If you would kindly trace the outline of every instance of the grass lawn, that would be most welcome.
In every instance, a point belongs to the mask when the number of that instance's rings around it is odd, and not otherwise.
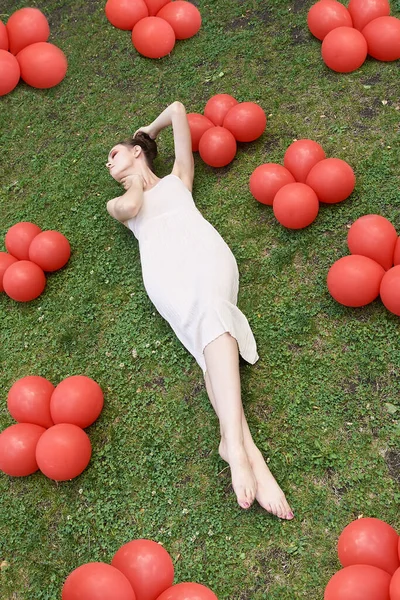
[[[6,406],[7,392],[16,380],[27,375],[42,375],[56,384],[69,375],[84,374],[96,380],[105,392],[105,407],[99,420],[87,430],[94,448],[91,463],[81,477],[59,484],[38,473],[25,478],[0,477],[0,596],[2,600],[58,600],[67,574],[89,560],[110,562],[118,547],[141,536],[161,542],[174,559],[175,582],[196,581],[210,587],[221,600],[320,600],[328,580],[339,567],[335,543],[344,526],[360,515],[382,518],[399,530],[399,423],[400,363],[399,320],[378,300],[359,310],[337,305],[326,289],[328,267],[348,252],[346,238],[349,225],[363,214],[380,213],[400,230],[399,91],[400,61],[385,64],[369,58],[359,70],[346,75],[327,70],[320,56],[321,43],[308,32],[306,18],[311,0],[196,0],[204,21],[196,37],[177,43],[171,55],[158,61],[143,58],[132,48],[130,33],[113,28],[104,15],[105,0],[36,0],[28,5],[40,8],[49,19],[52,41],[66,53],[70,65],[64,82],[50,90],[36,90],[22,83],[1,101],[0,126],[2,161],[0,188],[0,239],[15,222],[26,220],[65,233],[73,253],[67,267],[49,276],[44,295],[22,305],[0,295],[1,430],[13,423]],[[109,217],[104,206],[120,190],[104,168],[109,149],[139,126],[148,124],[170,101],[181,100],[189,112],[202,112],[210,95],[229,92],[240,101],[257,101],[269,116],[266,131],[256,142],[240,145],[235,161],[223,169],[212,169],[195,156],[194,198],[205,217],[219,230],[237,257],[241,278],[239,305],[250,321],[258,344],[260,362],[242,367],[243,399],[251,429],[296,513],[294,522],[280,522],[256,506],[246,513],[239,509],[231,489],[229,471],[218,455],[218,425],[203,386],[201,371],[148,300],[142,282],[137,243],[129,231]],[[277,223],[270,208],[257,203],[248,191],[249,174],[263,162],[282,162],[284,152],[293,139],[310,138],[322,144],[327,155],[345,159],[355,170],[357,181],[353,196],[339,205],[323,205],[315,223],[303,230],[290,232]],[[166,175],[172,167],[172,134],[167,130],[160,135],[157,175]],[[3,0],[0,17],[4,22],[24,1]],[[393,16],[400,17],[400,2],[391,2]]]

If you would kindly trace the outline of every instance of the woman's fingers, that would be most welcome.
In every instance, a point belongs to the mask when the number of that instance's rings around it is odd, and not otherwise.
[[[152,140],[156,139],[157,133],[152,130],[151,131],[151,126],[144,126],[146,127],[141,127],[135,131],[134,136],[132,137],[134,137],[140,132],[147,134]]]

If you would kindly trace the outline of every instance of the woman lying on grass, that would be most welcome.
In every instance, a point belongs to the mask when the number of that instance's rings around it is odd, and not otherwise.
[[[191,193],[194,175],[194,164],[191,146],[191,136],[184,106],[179,101],[169,105],[149,126],[139,128],[132,138],[113,147],[109,154],[107,166],[112,177],[123,185],[126,193],[106,203],[109,214],[129,228],[138,240],[144,285],[149,297],[159,312],[168,322],[181,342],[194,357],[203,371],[208,395],[219,420],[221,439],[219,447],[220,456],[230,465],[233,488],[240,506],[248,510],[255,498],[265,510],[283,519],[293,519],[293,514],[284,494],[271,473],[253,440],[242,408],[239,366],[239,354],[252,365],[258,358],[255,340],[247,319],[236,305],[239,281],[237,264],[232,252],[214,227],[204,219],[196,207]],[[171,174],[159,179],[153,171],[153,161],[157,154],[155,139],[161,130],[170,125],[174,130],[175,161]]]

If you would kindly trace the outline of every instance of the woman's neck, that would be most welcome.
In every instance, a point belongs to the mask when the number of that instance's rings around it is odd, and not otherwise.
[[[140,165],[135,168],[132,173],[139,174],[143,179],[144,187],[144,191],[153,187],[159,180],[159,179],[147,165]]]

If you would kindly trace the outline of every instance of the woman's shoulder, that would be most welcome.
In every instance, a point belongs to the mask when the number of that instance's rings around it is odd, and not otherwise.
[[[166,177],[172,177],[179,181],[190,193],[192,193],[193,181],[189,178],[185,178],[181,177],[175,173],[174,174],[174,170]]]

